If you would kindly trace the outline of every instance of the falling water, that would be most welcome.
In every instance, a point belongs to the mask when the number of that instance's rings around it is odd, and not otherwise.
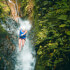
[[[15,70],[34,70],[36,58],[35,60],[35,51],[32,44],[31,45],[31,40],[30,42],[28,34],[30,29],[31,29],[31,23],[30,25],[29,21],[25,20],[24,22],[20,17],[19,19],[20,27],[24,26],[28,32],[27,35],[26,41],[24,47],[23,47],[21,52],[20,53],[18,47],[17,49],[17,53],[16,51],[17,55],[17,58],[15,68]]]
[[[17,0],[16,1],[16,6],[17,14],[19,17],[18,6]]]
[[[3,26],[9,33],[13,33],[14,32],[13,36],[14,35],[15,36],[19,36],[18,35],[19,33],[19,27],[20,29],[23,25],[25,27],[28,32],[27,31],[26,37],[27,35],[26,40],[24,46],[21,51],[22,52],[19,52],[19,48],[18,43],[17,44],[18,37],[17,38],[17,40],[15,41],[14,41],[16,45],[16,51],[15,49],[16,53],[15,54],[16,58],[15,69],[13,70],[34,70],[36,60],[35,55],[36,54],[34,48],[34,46],[32,44],[30,39],[29,38],[29,33],[31,29],[32,25],[30,24],[29,20],[22,20],[20,17],[15,19],[18,19],[19,23],[18,21],[19,25],[18,28],[13,26],[14,25],[11,26],[9,23],[11,22],[7,21],[7,24],[9,24],[11,28],[12,27],[13,28],[9,29],[4,25]],[[17,11],[14,3],[10,0],[8,1],[13,4],[15,8],[16,12],[17,15]],[[17,2],[15,3],[17,4]],[[13,23],[12,21],[11,23]],[[16,0],[16,1],[17,1],[18,0]],[[18,7],[19,6],[17,6],[17,7]],[[15,23],[14,22],[14,24],[15,24]],[[11,30],[11,31],[10,32],[10,30]]]
[[[17,13],[18,15],[16,6],[11,0],[7,0],[14,5],[15,13],[16,11],[15,15],[16,17]],[[17,0],[16,0],[16,4],[17,4]]]

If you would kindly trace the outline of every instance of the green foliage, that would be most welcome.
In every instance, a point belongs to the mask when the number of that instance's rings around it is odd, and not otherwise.
[[[33,19],[37,19],[34,21],[36,22],[35,25],[35,30],[37,33],[35,34],[36,38],[36,44],[35,42],[37,54],[38,57],[36,58],[38,59],[37,62],[36,70],[40,70],[41,69],[37,67],[39,66],[39,67],[43,66],[45,68],[42,70],[53,70],[51,69],[56,70],[54,69],[61,70],[65,70],[66,68],[70,68],[69,66],[70,65],[69,62],[70,62],[70,55],[69,57],[70,51],[69,53],[70,49],[70,38],[69,40],[70,36],[70,11],[69,7],[70,7],[69,3],[70,1],[66,0],[49,0],[51,1],[47,0],[48,1],[44,0],[36,0],[35,3],[34,16],[35,18]],[[69,65],[67,65],[64,67],[63,68],[64,63],[65,65],[66,63],[69,64]],[[36,28],[36,27],[38,27],[37,31]],[[67,57],[69,58],[66,58]]]
[[[22,14],[21,12],[23,18],[23,16],[26,17],[28,16],[27,10],[27,8],[29,1],[30,0],[19,0],[19,2],[21,6],[21,10]]]
[[[65,20],[67,19],[67,15],[60,15],[58,18],[58,19]]]
[[[67,24],[62,24],[58,27],[65,27],[66,25]]]
[[[10,16],[9,15],[10,10],[7,4],[6,5],[6,0],[0,0],[0,70],[4,70],[5,68],[5,64],[6,66],[7,67],[9,66],[9,68],[11,63],[9,59],[8,61],[8,57],[10,54],[9,55],[7,51],[10,51],[8,50],[9,48],[8,46],[9,44],[11,42],[7,41],[9,33],[8,35],[8,33],[1,25],[3,21],[4,24],[5,18],[6,17]],[[7,68],[6,69],[9,70]],[[5,47],[5,45],[6,45],[6,46]]]
[[[3,18],[9,15],[10,10],[8,6],[6,4],[2,3],[2,0],[0,3],[0,18]]]
[[[6,37],[8,33],[1,25],[0,23],[0,38],[5,38]]]
[[[70,35],[70,31],[67,31],[66,34],[69,35]]]

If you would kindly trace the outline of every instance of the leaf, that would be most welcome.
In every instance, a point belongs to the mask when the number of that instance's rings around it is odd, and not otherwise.
[[[41,16],[41,14],[38,14],[38,16]]]
[[[42,51],[38,50],[37,53],[39,55],[43,54],[42,53]]]
[[[66,25],[67,24],[62,24],[58,27],[65,27]]]
[[[70,31],[68,31],[64,32],[68,35],[70,35]]]
[[[70,20],[68,20],[66,21],[70,23]]]
[[[67,15],[62,15],[58,17],[58,19],[65,20],[67,19]]]
[[[48,3],[48,1],[44,1],[44,5],[47,5]]]

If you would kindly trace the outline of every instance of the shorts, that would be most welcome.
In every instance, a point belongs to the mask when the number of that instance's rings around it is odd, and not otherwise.
[[[24,39],[25,40],[27,38],[18,38],[20,39]]]
[[[19,39],[24,39],[25,41],[26,37],[19,37]]]

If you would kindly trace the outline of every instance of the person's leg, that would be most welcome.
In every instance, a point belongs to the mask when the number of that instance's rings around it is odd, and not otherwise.
[[[21,39],[19,39],[19,51],[21,51]]]
[[[24,46],[25,40],[26,39],[22,39],[22,48]]]

